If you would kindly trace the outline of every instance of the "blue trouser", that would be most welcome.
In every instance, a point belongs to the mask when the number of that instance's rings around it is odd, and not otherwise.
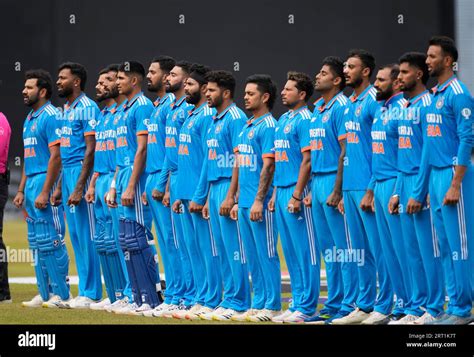
[[[28,215],[27,220],[28,236],[29,246],[33,253],[38,289],[43,300],[48,301],[50,291],[64,299],[69,299],[68,269],[69,258],[64,239],[65,232],[64,215],[64,210],[62,205],[54,207],[48,203],[47,207],[43,209],[37,209],[34,204],[35,200],[42,190],[47,174],[42,173],[27,177],[25,189],[25,207]],[[42,235],[37,224],[40,220],[48,226],[51,234]],[[50,259],[50,265],[46,261],[48,259],[49,252],[53,252],[54,259]],[[56,248],[54,249],[42,249],[52,245]]]
[[[353,252],[345,216],[341,215],[337,208],[331,207],[326,204],[327,199],[333,191],[336,178],[336,172],[330,173],[313,175],[311,191],[312,191],[312,209],[314,225],[319,244],[324,261],[327,275],[328,293],[328,297],[325,305],[325,309],[329,315],[334,315],[340,311],[345,315],[354,310],[358,294],[357,262],[352,253]]]
[[[418,214],[407,214],[405,208],[412,193],[415,186],[417,175],[412,175],[402,174],[401,178],[399,202],[399,210],[402,228],[403,240],[405,244],[406,260],[410,274],[412,290],[412,295],[411,300],[415,308],[425,306],[427,310],[432,316],[436,316],[443,311],[445,298],[444,283],[444,276],[440,249],[436,232],[432,224],[430,211],[426,204]]]
[[[185,232],[181,223],[181,215],[172,211],[171,213],[172,221],[172,226],[174,230],[178,248],[184,283],[184,290],[180,293],[181,299],[179,300],[173,299],[173,304],[178,304],[182,298],[182,304],[188,306],[192,305],[196,295],[196,283],[193,274],[190,255],[186,243]],[[177,199],[176,194],[178,191],[177,186],[177,171],[175,171],[170,173],[170,205]]]
[[[209,198],[209,210],[212,230],[219,254],[224,288],[221,307],[233,309],[237,311],[245,311],[249,309],[251,305],[249,275],[246,260],[246,256],[240,234],[238,224],[229,217],[219,215],[219,211],[221,204],[226,197],[230,184],[230,178],[222,178],[211,183]]]
[[[79,281],[78,295],[87,297],[94,300],[99,300],[102,295],[102,285],[101,281],[99,257],[94,246],[94,229],[95,227],[94,204],[88,204],[83,198],[77,206],[65,207],[66,217],[68,225],[70,237],[74,252]],[[62,200],[65,205],[69,197],[74,191],[83,166],[79,164],[75,166],[63,168],[62,185]],[[85,189],[87,189],[89,183],[88,179]]]
[[[360,203],[366,191],[357,191],[343,191],[345,214],[351,238],[352,248],[357,252],[363,256],[364,262],[363,264],[358,265],[358,270],[359,290],[356,304],[362,310],[368,312],[375,310],[381,313],[386,314],[390,313],[393,303],[393,295],[391,283],[383,256],[379,237],[375,215],[374,213],[363,211],[360,207]],[[378,295],[376,282],[378,277],[379,284],[379,290]]]
[[[250,220],[250,208],[239,208],[238,217],[238,223],[245,250],[252,279],[253,296],[252,309],[258,309],[281,310],[281,276],[280,263],[277,248],[277,239],[278,237],[276,227],[273,222],[273,213],[264,208],[262,222],[255,222]]]
[[[290,213],[287,208],[295,188],[295,185],[286,187],[278,187],[276,192],[275,207],[276,221],[281,240],[282,247],[290,276],[292,293],[292,306],[289,307],[291,311],[299,311],[307,315],[313,315],[316,311],[319,297],[320,279],[320,250],[313,230],[311,209],[306,207],[302,207],[302,211],[297,213]]]
[[[141,175],[135,187],[134,203],[130,206],[123,206],[121,203],[121,196],[128,186],[132,172],[132,167],[125,167],[127,168],[122,168],[118,171],[116,181],[116,188],[118,208],[119,220],[123,220],[125,219],[136,222],[146,229],[146,237],[155,257],[156,266],[156,273],[155,282],[157,291],[161,290],[158,262],[158,258],[152,232],[152,217],[151,212],[148,206],[143,205],[141,198],[147,177],[145,173]],[[134,286],[132,276],[135,273],[132,270],[129,252],[124,251],[125,259],[127,266],[127,271],[132,287],[132,292],[135,291],[133,299],[136,300],[138,292]],[[135,301],[136,303],[140,304],[140,301]]]
[[[451,184],[454,172],[452,167],[442,168],[433,168],[431,172],[429,188],[431,209],[432,209],[435,228],[439,233],[440,245],[448,247],[450,254],[454,276],[446,276],[447,279],[454,278],[455,289],[456,293],[455,301],[452,305],[451,313],[456,316],[467,317],[471,315],[472,303],[472,278],[473,280],[472,262],[474,254],[468,255],[469,250],[472,246],[474,238],[473,223],[474,201],[473,203],[474,187],[474,170],[471,164],[467,170],[461,185],[461,192],[460,199],[457,205],[443,205],[443,199]],[[449,287],[450,282],[446,281]]]
[[[184,293],[186,288],[177,241],[172,223],[171,212],[170,208],[163,205],[162,202],[157,201],[152,198],[152,192],[156,185],[158,179],[162,171],[158,171],[148,176],[146,184],[146,193],[149,207],[151,208],[153,219],[163,262],[166,282],[166,288],[164,295],[166,304],[178,304],[180,300],[184,297]]]
[[[117,235],[114,231],[112,216],[110,210],[105,201],[105,196],[109,190],[111,181],[115,173],[102,173],[97,176],[95,187],[95,205],[96,229],[95,242],[102,268],[106,290],[110,300],[113,302],[117,299],[121,299],[124,295],[124,291],[127,287],[127,271],[124,270],[125,262],[122,262],[123,254],[120,254],[121,250],[118,242]]]
[[[387,270],[389,275],[393,290],[396,296],[396,301],[395,308],[393,313],[398,315],[404,313],[418,315],[422,314],[419,306],[412,308],[410,299],[411,295],[411,283],[409,276],[408,264],[405,263],[407,253],[404,245],[401,228],[400,219],[399,215],[391,215],[388,210],[388,204],[393,193],[396,181],[396,177],[381,181],[376,181],[374,192],[375,215],[382,248],[382,253],[386,263]],[[388,309],[385,314],[391,313]],[[393,296],[389,299],[393,302]]]

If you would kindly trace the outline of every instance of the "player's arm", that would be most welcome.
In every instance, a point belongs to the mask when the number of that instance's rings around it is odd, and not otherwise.
[[[146,162],[148,134],[142,134],[137,136],[137,149],[134,160],[133,168],[128,185],[121,198],[122,206],[130,206],[134,204],[135,188],[145,167]]]
[[[38,209],[43,209],[47,207],[49,199],[50,193],[54,184],[57,180],[61,170],[61,165],[60,148],[59,143],[49,147],[50,156],[48,164],[47,173],[45,181],[42,188],[41,192],[38,196],[35,201],[35,207]]]
[[[114,176],[111,182],[109,190],[106,194],[104,199],[108,207],[112,208],[116,208],[118,205],[116,201],[116,181],[118,173],[118,166],[117,166],[115,171]]]
[[[99,174],[98,172],[94,172],[92,175],[85,197],[85,200],[89,203],[90,203],[94,202],[95,198],[95,192],[96,182],[98,178]]]
[[[86,135],[85,140],[86,148],[82,167],[81,172],[77,181],[75,188],[73,192],[68,199],[67,205],[78,205],[82,199],[85,186],[88,178],[89,178],[93,168],[94,164],[95,144],[96,144],[95,135]]]
[[[288,210],[293,213],[301,212],[301,206],[303,198],[304,188],[306,187],[310,177],[311,171],[311,150],[307,150],[302,152],[302,161],[300,165],[298,177],[296,185],[291,198],[288,203]]]
[[[274,157],[268,156],[263,158],[263,164],[256,196],[253,204],[250,211],[250,219],[253,221],[261,221],[263,218],[263,206],[265,198],[268,193],[272,183],[275,170],[275,161]]]
[[[23,165],[22,175],[18,189],[17,193],[13,199],[13,203],[17,208],[21,208],[24,202],[24,192],[27,178],[25,174],[25,169]]]
[[[341,149],[341,152],[338,159],[338,165],[334,187],[332,192],[329,196],[326,202],[327,206],[337,207],[339,203],[342,198],[342,186],[343,176],[344,160],[346,153],[346,142],[345,137],[339,140],[339,144]]]
[[[222,216],[229,216],[230,212],[236,201],[236,195],[238,187],[239,168],[238,163],[238,154],[239,153],[235,152],[235,164],[232,171],[232,175],[230,185],[226,197],[220,206],[220,210],[219,214]]]

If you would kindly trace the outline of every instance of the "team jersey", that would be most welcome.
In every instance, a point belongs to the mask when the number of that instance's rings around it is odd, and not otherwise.
[[[240,134],[247,118],[243,111],[238,108],[233,102],[230,106],[214,117],[209,129],[206,143],[208,148],[207,159],[207,177],[209,182],[217,181],[222,178],[231,178],[235,160],[234,151],[237,147]]]
[[[159,98],[153,103],[154,107],[148,127],[147,161],[146,168],[147,172],[154,173],[161,170],[165,157],[165,141],[166,133],[165,135],[166,119],[171,108],[171,104],[175,98],[174,94],[170,93],[166,93],[163,97]]]
[[[403,97],[403,93],[396,93],[382,104],[377,110],[374,117],[371,133],[372,141],[372,180],[369,188],[373,189],[374,182],[397,177],[398,171],[397,164],[398,142],[398,122],[401,116],[403,108],[407,102]]]
[[[116,165],[120,168],[129,167],[133,165],[137,149],[137,136],[148,134],[148,125],[150,121],[150,116],[153,109],[153,104],[141,91],[130,100],[123,105],[122,113],[114,122],[116,121]]]
[[[473,129],[474,125],[472,112],[474,108],[473,100],[466,86],[454,75],[444,83],[440,84],[433,88],[433,102],[426,117],[426,133],[430,162],[432,166],[440,168],[449,167],[455,165],[469,166],[471,159],[471,152],[474,142],[474,133]]]
[[[274,138],[275,158],[275,164],[274,185],[277,187],[288,187],[296,184],[303,156],[301,152],[310,151],[309,134],[309,129],[311,114],[306,105],[296,110],[290,110],[281,116],[276,125]]]
[[[342,92],[338,92],[326,105],[324,98],[320,98],[315,104],[315,108],[313,114],[310,124],[309,137],[310,135],[311,157],[311,166],[313,174],[322,173],[328,173],[337,172],[339,160],[341,153],[341,149],[339,141],[346,139],[346,134],[344,122],[344,112],[348,104],[348,99]]]
[[[238,155],[239,175],[239,207],[244,208],[250,208],[254,202],[258,189],[264,158],[275,158],[274,140],[276,121],[270,112],[257,118],[250,118],[239,135],[238,145],[235,151]],[[272,190],[270,188],[263,204],[266,205],[272,194]]]
[[[379,105],[376,99],[376,89],[370,84],[358,97],[354,93],[350,96],[350,100],[344,111],[344,119],[346,134],[346,154],[344,163],[343,180],[343,190],[366,190],[372,174],[371,171],[372,166],[371,161],[371,129],[374,116]]]
[[[99,115],[95,133],[96,143],[94,162],[94,172],[105,174],[110,172],[115,171],[115,127],[113,123],[114,118],[114,114],[117,108],[117,104],[114,102],[111,106],[107,106],[102,109]]]
[[[25,176],[31,176],[40,173],[47,172],[50,155],[49,147],[60,144],[61,125],[62,124],[58,117],[60,113],[49,101],[36,111],[31,110],[24,122],[23,133]]]
[[[86,147],[85,136],[95,135],[95,129],[100,111],[96,103],[90,99],[82,92],[72,103],[67,102],[64,106],[64,110],[60,116],[62,120],[61,137],[60,147],[61,157],[63,167],[70,167],[81,163],[84,158]]]
[[[179,135],[178,162],[178,192],[177,197],[183,199],[192,200],[197,203],[204,204],[206,199],[208,191],[207,176],[207,167],[205,164],[207,151],[206,138],[209,127],[213,119],[212,118],[215,114],[215,109],[209,107],[206,102],[196,108],[192,109],[182,126]]]

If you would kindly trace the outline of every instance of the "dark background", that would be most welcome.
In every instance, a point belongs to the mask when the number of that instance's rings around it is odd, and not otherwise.
[[[378,64],[394,62],[406,51],[426,51],[428,38],[437,33],[453,37],[454,29],[453,1],[445,0],[340,0],[336,1],[306,0],[278,1],[260,0],[241,0],[230,2],[222,0],[175,0],[171,1],[143,0],[128,1],[124,0],[28,0],[24,1],[0,0],[0,111],[6,115],[13,129],[10,152],[10,167],[15,168],[15,157],[22,157],[22,127],[24,119],[29,110],[23,104],[21,92],[24,82],[24,70],[40,67],[49,70],[55,80],[58,65],[65,61],[77,61],[87,66],[89,76],[86,93],[94,98],[97,72],[106,65],[127,60],[139,60],[147,67],[152,57],[162,54],[206,64],[216,69],[233,70],[235,61],[239,63],[240,71],[234,73],[238,82],[236,97],[238,104],[242,104],[243,82],[248,75],[256,73],[268,73],[274,78],[280,91],[286,80],[286,71],[291,70],[303,71],[313,76],[319,70],[321,61],[327,55],[345,56],[350,48],[364,48],[374,53]],[[273,113],[277,118],[284,110],[278,99]],[[61,106],[64,102],[55,95],[52,103]],[[295,24],[289,24],[287,17],[294,14]],[[404,24],[398,24],[398,14],[404,15]],[[185,15],[185,25],[178,22],[180,14]],[[21,71],[15,71],[15,62],[20,62]],[[70,15],[74,15],[76,23],[70,25]]]

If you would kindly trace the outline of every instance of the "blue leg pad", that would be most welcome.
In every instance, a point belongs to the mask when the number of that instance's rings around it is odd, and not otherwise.
[[[96,220],[96,226],[94,238],[94,244],[99,257],[101,267],[104,278],[105,286],[107,294],[112,303],[115,301],[115,290],[113,285],[113,281],[112,277],[111,268],[107,259],[107,252],[105,240],[105,237],[107,233],[106,227],[106,223],[102,220]]]
[[[130,255],[127,244],[126,235],[126,230],[127,224],[125,223],[130,221],[120,217],[119,222],[119,244],[122,251],[124,255],[124,259],[125,261],[132,294],[133,301],[140,305],[141,305],[141,299],[139,294],[138,281]]]
[[[28,238],[29,246],[33,254],[35,274],[36,276],[39,293],[43,300],[44,301],[49,300],[49,284],[47,271],[44,265],[44,260],[40,259],[36,237],[35,224],[31,218],[27,217],[26,220],[27,224]]]

